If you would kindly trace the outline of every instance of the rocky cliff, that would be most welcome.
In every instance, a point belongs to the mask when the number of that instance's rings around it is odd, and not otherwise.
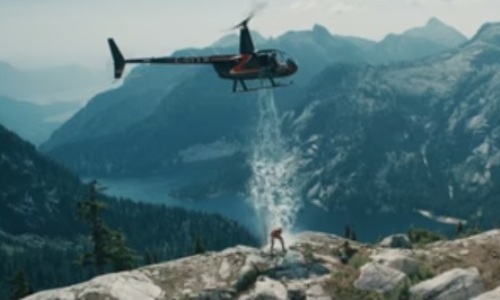
[[[26,298],[24,300],[123,299],[142,299],[146,300],[175,299],[384,299],[426,299],[475,300],[499,299],[500,283],[500,230],[492,230],[481,234],[451,241],[440,241],[422,246],[400,243],[393,237],[389,237],[388,241],[375,246],[350,241],[349,261],[343,263],[341,259],[344,239],[334,235],[312,232],[305,232],[287,237],[288,252],[270,255],[267,247],[260,249],[243,246],[238,246],[218,252],[212,252],[145,267],[127,272],[104,275],[83,283],[64,288],[41,292]],[[393,248],[402,245],[411,249]]]

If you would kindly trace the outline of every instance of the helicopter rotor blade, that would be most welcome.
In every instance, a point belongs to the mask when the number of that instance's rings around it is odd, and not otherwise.
[[[267,6],[267,2],[256,2],[248,15],[243,21],[236,25],[230,28],[232,30],[247,26],[248,22]]]

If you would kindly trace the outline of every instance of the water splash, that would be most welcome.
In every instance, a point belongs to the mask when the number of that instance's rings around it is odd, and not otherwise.
[[[249,185],[251,198],[250,200],[261,226],[262,238],[266,237],[271,229],[281,227],[286,233],[293,227],[297,213],[301,206],[301,201],[295,186],[298,156],[288,148],[285,139],[281,136],[280,120],[276,109],[273,90],[264,90],[259,92],[258,101],[260,115],[258,121],[256,129],[256,136],[253,145],[250,164],[252,168],[252,177]]]

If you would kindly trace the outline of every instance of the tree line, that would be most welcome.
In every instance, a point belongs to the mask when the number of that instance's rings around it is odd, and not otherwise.
[[[74,210],[79,222],[84,225],[84,230],[72,242],[71,247],[60,247],[49,244],[37,249],[23,249],[23,246],[10,243],[13,248],[9,251],[0,248],[0,261],[5,262],[0,265],[0,277],[5,278],[0,284],[0,299],[18,299],[40,290],[63,286],[83,281],[104,273],[128,270],[141,266],[173,259],[189,255],[202,253],[208,250],[217,251],[236,244],[257,245],[257,241],[247,230],[237,223],[219,216],[200,212],[190,212],[183,209],[134,202],[122,199],[112,199],[100,194],[98,182],[94,181],[88,186],[90,191],[85,199],[76,203]]]

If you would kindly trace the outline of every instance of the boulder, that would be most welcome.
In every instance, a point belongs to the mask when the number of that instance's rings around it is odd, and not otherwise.
[[[307,297],[307,300],[329,300],[333,299],[328,295],[320,284],[314,284],[308,289],[306,293]]]
[[[279,280],[297,280],[320,276],[328,274],[330,272],[329,269],[319,262],[307,262],[305,259],[303,254],[299,252],[294,250],[290,250],[285,257],[284,257],[279,261],[279,265],[268,269],[264,274],[265,275],[272,279]]]
[[[387,237],[382,240],[379,244],[379,246],[387,248],[397,248],[408,249],[412,249],[412,244],[407,235],[405,234],[395,234]]]
[[[468,300],[484,292],[484,286],[481,280],[479,272],[476,268],[460,269],[462,268],[455,268],[439,275],[431,279],[421,282],[410,289],[412,299],[439,300]]]
[[[471,300],[496,300],[500,299],[500,286],[493,290],[482,294],[477,297],[476,297]]]
[[[240,299],[246,299],[250,300],[250,299],[273,300],[288,300],[288,292],[284,285],[280,282],[266,277],[260,277],[255,284],[254,290],[253,290],[252,294],[247,297],[243,297]]]
[[[418,273],[419,267],[419,263],[417,260],[406,255],[401,251],[397,249],[388,249],[379,253],[371,256],[372,261],[376,262],[389,267],[400,271],[404,273],[409,276],[411,276]]]
[[[152,280],[142,273],[135,271],[126,272],[110,274],[99,276],[85,283],[75,285],[62,289],[38,293],[25,298],[25,300],[37,300],[41,299],[62,300],[91,299],[111,299],[132,300],[136,299],[155,300],[162,297],[163,293],[161,288],[154,284]]]
[[[359,290],[374,291],[381,293],[388,293],[392,291],[402,284],[404,284],[408,277],[402,272],[381,264],[374,262],[370,262],[361,267],[360,271],[361,273],[357,280],[354,282],[354,286]]]

